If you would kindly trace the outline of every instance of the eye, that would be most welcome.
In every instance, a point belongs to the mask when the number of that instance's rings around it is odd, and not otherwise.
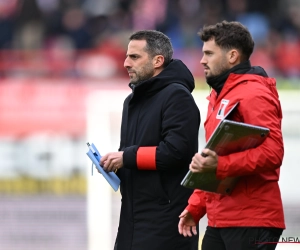
[[[130,55],[130,58],[133,60],[135,60],[139,58],[137,55]]]

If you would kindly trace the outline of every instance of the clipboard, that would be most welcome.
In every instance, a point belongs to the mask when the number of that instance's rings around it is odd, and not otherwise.
[[[223,118],[209,139],[205,147],[210,149],[216,152],[218,156],[228,155],[232,153],[239,152],[259,146],[267,137],[270,131],[268,128],[230,120]],[[189,171],[181,182],[181,185],[188,188],[197,189],[227,195],[231,194],[231,193],[239,178],[240,177],[228,177],[222,180],[217,179],[215,173],[194,173],[189,170]]]
[[[89,149],[90,150],[86,153],[92,162],[92,163],[102,175],[113,189],[115,191],[117,191],[120,185],[120,180],[118,176],[113,172],[105,172],[101,166],[99,164],[101,157],[101,156],[98,150],[94,144],[89,145],[89,143],[88,142]]]

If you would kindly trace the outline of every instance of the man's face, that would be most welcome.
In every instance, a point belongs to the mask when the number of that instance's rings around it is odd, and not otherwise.
[[[227,52],[223,50],[217,45],[216,44],[214,39],[204,42],[204,43],[202,51],[203,51],[203,56],[200,62],[204,67],[204,71],[206,79],[207,80],[208,80],[216,76],[218,76],[231,68],[230,63],[229,65],[228,59]]]
[[[146,41],[144,40],[131,40],[128,45],[128,48],[125,61],[124,62],[124,66],[127,70],[132,84],[136,84],[140,82],[148,79],[154,76],[154,67],[151,59],[148,54],[145,50],[146,45]]]

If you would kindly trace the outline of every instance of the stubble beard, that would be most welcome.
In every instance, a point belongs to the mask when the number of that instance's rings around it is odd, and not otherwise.
[[[209,76],[205,75],[206,79],[206,81],[209,81],[216,78],[224,73],[230,69],[224,61],[222,62],[215,68],[214,73],[211,72],[211,74]]]
[[[135,77],[132,78],[130,82],[131,84],[136,85],[143,81],[150,79],[154,74],[154,70],[152,65],[151,62],[148,62],[145,66],[141,68],[141,70],[137,72],[138,71],[133,72],[135,73]]]

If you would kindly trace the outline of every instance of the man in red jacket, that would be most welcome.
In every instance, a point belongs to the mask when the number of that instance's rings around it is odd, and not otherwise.
[[[178,225],[179,233],[185,236],[191,236],[196,233],[196,226],[201,218],[207,213],[208,225],[202,243],[202,250],[222,250],[275,249],[280,236],[285,227],[283,209],[280,191],[278,183],[280,168],[283,158],[284,152],[281,128],[282,113],[277,91],[275,79],[269,78],[262,67],[251,67],[249,59],[254,47],[254,42],[247,28],[237,22],[223,22],[204,27],[198,34],[203,42],[203,56],[200,63],[203,65],[207,83],[213,89],[208,97],[209,102],[207,116],[204,126],[207,140],[226,113],[232,108],[235,103],[240,102],[233,114],[233,120],[270,128],[270,134],[262,144],[255,148],[224,156],[218,156],[214,151],[207,149],[201,150],[206,157],[201,156],[201,152],[195,154],[190,165],[190,170],[196,173],[215,172],[218,179],[223,179],[227,177],[240,177],[230,196],[195,189],[189,200],[189,204],[180,216],[180,221]]]

